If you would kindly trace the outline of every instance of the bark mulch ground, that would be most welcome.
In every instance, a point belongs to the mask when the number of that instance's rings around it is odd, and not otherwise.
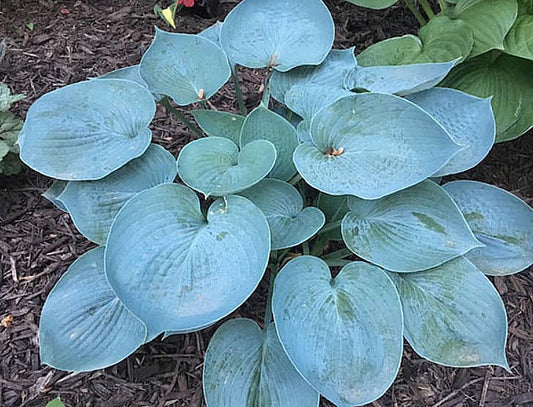
[[[192,334],[175,336],[147,344],[126,360],[111,368],[90,373],[71,374],[54,370],[40,364],[37,337],[40,312],[49,291],[71,263],[93,246],[77,232],[68,216],[56,209],[40,196],[52,182],[28,169],[16,177],[0,178],[0,318],[11,314],[14,320],[9,328],[0,328],[0,406],[15,407],[45,406],[46,402],[59,395],[68,406],[203,406],[201,380],[203,357],[210,338],[217,326]],[[146,0],[53,1],[49,0],[0,0],[0,38],[6,38],[9,49],[5,59],[0,64],[0,81],[6,83],[16,92],[28,95],[16,108],[22,117],[35,99],[45,93],[64,85],[97,76],[108,71],[137,63],[151,41],[155,24],[162,26],[152,13],[153,2]],[[429,406],[440,407],[473,406],[533,406],[533,273],[529,270],[515,276],[492,279],[504,300],[509,318],[509,333],[507,349],[511,373],[492,367],[457,369],[442,367],[420,359],[407,345],[400,374],[392,387],[374,406]],[[347,3],[330,0],[328,5],[333,13],[337,27],[337,48],[355,45],[358,50],[384,38],[416,31],[416,22],[401,5],[385,11],[369,11],[357,8]],[[533,205],[533,139],[531,134],[518,140],[496,146],[488,157],[478,168],[460,176],[491,183],[507,189]],[[189,132],[163,111],[159,111],[153,124],[155,139],[175,154],[190,138]],[[232,317],[248,317],[262,321],[266,287],[264,281],[259,289]],[[243,70],[241,74],[248,107],[256,106],[262,78],[261,72]],[[179,19],[179,30],[187,32],[197,32],[215,22],[195,15],[187,15]],[[220,109],[236,110],[232,89],[230,84],[211,102]],[[221,20],[237,1],[224,1]]]

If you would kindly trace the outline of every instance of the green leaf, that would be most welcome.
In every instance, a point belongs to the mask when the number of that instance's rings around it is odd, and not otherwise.
[[[256,140],[245,145],[241,150],[230,139],[219,137],[208,137],[188,143],[180,152],[177,162],[178,173],[183,182],[206,196],[221,196],[240,192],[256,184],[268,175],[274,166],[277,157],[276,150],[273,144],[265,140]]]
[[[207,219],[203,216],[196,193],[184,186],[175,184],[165,184],[141,192],[125,204],[113,223],[106,246],[106,272],[110,285],[124,304],[147,325],[149,338],[163,332],[184,332],[200,329],[226,316],[242,304],[256,288],[262,278],[268,262],[270,250],[270,234],[268,224],[262,212],[247,199],[239,196],[228,196],[213,203],[207,210]]]
[[[492,100],[492,106],[496,121],[497,133],[496,141],[500,142],[515,139],[529,130],[533,125],[533,80],[531,80],[531,72],[533,72],[533,61],[523,59],[503,54],[494,51],[491,53],[485,54],[464,63],[455,68],[444,82],[443,86],[454,88],[479,97],[487,97],[494,96]]]
[[[3,140],[8,146],[10,152],[17,153],[19,152],[19,148],[16,144],[20,130],[21,130],[23,125],[23,121],[10,112],[0,112],[0,140]]]
[[[296,129],[288,121],[278,114],[269,109],[262,103],[248,115],[242,127],[240,139],[240,146],[243,147],[249,143],[256,140],[266,140],[270,142],[275,146],[277,154],[277,159],[270,175],[270,177],[276,178],[285,181],[289,180],[296,172],[292,159],[292,156],[298,144],[298,138]]]
[[[303,208],[304,204],[302,197],[296,188],[285,182],[274,179],[266,179],[239,194],[251,200],[264,214],[269,224],[272,241],[272,250],[276,250],[288,248],[296,246],[309,239],[321,229],[325,222],[325,216],[318,208],[312,207]]]
[[[416,273],[404,274],[389,273],[400,294],[405,321],[405,337],[416,352],[423,357],[435,363],[455,367],[473,367],[485,365],[497,365],[509,370],[505,354],[505,348],[507,332],[507,319],[503,302],[491,283],[474,265],[464,258],[459,258],[433,269]]]
[[[505,52],[509,54],[532,60],[533,60],[533,2],[530,0],[518,0],[518,17],[507,35],[505,39]]]
[[[47,403],[45,407],[65,407],[65,405],[64,405],[59,397],[58,397]]]
[[[329,268],[323,260],[310,256],[301,256],[289,262],[275,278],[272,305],[273,314],[280,340],[289,358],[296,368],[309,383],[324,396],[340,407],[349,407],[369,403],[381,396],[393,382],[401,362],[403,342],[403,319],[400,301],[393,283],[381,269],[363,262],[353,262],[346,265],[334,279]]]
[[[372,9],[382,9],[387,8],[395,4],[399,0],[344,0],[346,1],[361,7],[364,7]]]
[[[25,98],[25,95],[21,94],[16,94],[12,95],[10,89],[4,84],[0,83],[0,112],[4,112],[8,110],[11,106],[13,104]]]
[[[210,136],[224,137],[229,139],[238,145],[240,140],[240,134],[245,119],[246,118],[240,115],[230,113],[211,110],[192,110],[191,112],[198,124],[205,133]]]
[[[0,160],[9,153],[10,149],[9,145],[4,141],[0,139]]]
[[[20,160],[18,155],[13,153],[8,153],[0,162],[0,174],[8,176],[18,174],[22,169],[22,164]]]
[[[342,220],[342,236],[348,248],[360,257],[385,269],[398,272],[415,272],[435,267],[447,261],[464,254],[474,248],[483,246],[474,236],[457,205],[443,189],[432,181],[427,180],[419,184],[381,199],[370,201],[348,196],[348,206],[350,210]]]
[[[293,406],[304,407],[318,407],[319,395],[300,375],[291,363],[281,345],[277,336],[274,324],[268,325],[266,332],[262,331],[254,321],[247,319],[234,319],[223,324],[215,333],[210,342],[205,358],[203,374],[203,386],[207,407],[220,407],[224,406],[239,407],[256,407],[260,406],[283,407]]]

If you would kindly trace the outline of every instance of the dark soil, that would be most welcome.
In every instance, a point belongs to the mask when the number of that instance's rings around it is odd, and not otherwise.
[[[71,263],[93,245],[77,232],[69,218],[40,196],[52,181],[28,170],[15,177],[0,179],[0,319],[11,314],[14,320],[9,328],[0,328],[0,406],[43,406],[58,394],[68,406],[203,406],[201,380],[203,357],[210,338],[218,325],[197,333],[175,336],[147,344],[126,360],[111,368],[90,373],[70,374],[40,365],[37,334],[40,311],[49,291]],[[28,97],[14,109],[22,116],[37,97],[56,88],[121,67],[137,63],[152,39],[154,25],[164,26],[152,14],[153,2],[146,0],[94,0],[90,1],[0,0],[0,39],[5,37],[9,48],[6,58],[0,64],[0,81],[6,83],[17,93],[25,93]],[[530,270],[514,276],[493,279],[504,300],[509,318],[509,333],[507,351],[512,373],[493,367],[454,369],[436,365],[419,358],[407,345],[400,374],[392,387],[374,406],[432,406],[436,407],[475,406],[533,406],[533,274]],[[388,37],[416,31],[415,21],[403,7],[397,6],[385,11],[370,11],[357,8],[347,3],[330,0],[328,4],[334,15],[337,27],[337,47],[356,46],[359,51],[372,43]],[[498,145],[478,168],[460,176],[488,182],[503,187],[533,204],[533,139],[531,134],[513,142]],[[155,139],[175,154],[190,138],[190,133],[163,111],[159,111],[153,125]],[[243,316],[262,321],[265,299],[266,281],[259,289],[232,317]],[[241,71],[248,107],[257,104],[262,77],[258,71]],[[180,31],[197,32],[215,22],[187,14],[178,21]],[[211,102],[220,109],[236,110],[232,89],[230,84]],[[236,0],[222,3],[223,15],[236,4]]]

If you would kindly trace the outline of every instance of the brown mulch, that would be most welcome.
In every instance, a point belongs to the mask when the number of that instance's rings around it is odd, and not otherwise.
[[[9,328],[0,327],[0,406],[43,406],[58,394],[68,406],[203,406],[201,382],[203,355],[216,326],[193,334],[173,336],[164,341],[156,340],[144,346],[126,360],[111,368],[90,373],[71,374],[40,365],[37,336],[39,316],[47,294],[72,261],[93,246],[77,232],[68,216],[57,210],[40,195],[52,182],[28,169],[16,177],[0,178],[0,319],[11,314],[14,320]],[[97,76],[107,71],[137,63],[152,40],[154,24],[164,27],[152,14],[153,2],[138,0],[53,1],[49,0],[0,0],[0,40],[5,37],[9,48],[6,58],[0,64],[0,81],[6,83],[17,93],[25,93],[28,97],[15,108],[22,117],[32,102],[43,94],[64,85]],[[533,406],[533,274],[531,270],[513,276],[493,279],[503,298],[510,319],[507,352],[512,373],[493,367],[458,369],[442,367],[420,359],[407,345],[400,374],[392,387],[374,406],[424,406],[445,407],[468,406]],[[388,37],[416,31],[415,21],[403,7],[397,6],[385,11],[370,11],[357,8],[347,3],[331,0],[327,3],[333,13],[337,27],[337,47],[346,47],[354,45],[360,50],[372,43]],[[486,160],[477,168],[461,176],[491,183],[505,188],[533,205],[533,139],[531,134],[518,140],[496,146]],[[175,154],[190,138],[189,132],[163,111],[159,111],[153,124],[155,139]],[[248,317],[262,321],[265,302],[266,281],[259,289],[232,317]],[[257,104],[262,77],[260,72],[241,70],[248,107]],[[180,31],[197,32],[214,22],[194,15],[179,18]],[[236,110],[236,105],[230,84],[211,101],[218,108]],[[237,1],[225,1],[222,6],[224,15]]]

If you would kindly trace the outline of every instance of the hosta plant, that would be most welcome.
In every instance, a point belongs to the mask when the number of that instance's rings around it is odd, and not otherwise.
[[[235,311],[254,291],[268,269],[270,286],[264,320],[231,319],[218,327],[205,356],[203,383],[207,406],[317,406],[320,393],[338,406],[362,405],[380,397],[394,381],[400,367],[404,337],[418,354],[436,363],[459,368],[493,364],[509,369],[505,355],[507,324],[503,302],[486,275],[509,275],[525,269],[533,262],[533,211],[527,204],[499,188],[475,181],[453,181],[440,186],[430,178],[459,173],[480,163],[495,141],[495,123],[489,101],[456,90],[436,87],[457,61],[391,67],[359,68],[353,50],[332,50],[335,25],[321,0],[269,0],[244,0],[220,23],[197,35],[173,34],[158,30],[140,64],[56,90],[38,99],[29,110],[20,140],[22,160],[34,169],[57,180],[45,196],[68,213],[81,233],[98,245],[75,261],[49,294],[39,322],[41,361],[61,370],[89,371],[115,364],[155,337],[187,333],[209,327]],[[207,102],[232,76],[238,91],[237,64],[249,68],[266,68],[267,77],[262,101],[248,113],[242,103],[240,114],[209,109]],[[194,129],[194,140],[182,148],[177,159],[152,140],[150,125],[158,102]],[[199,128],[188,120],[180,108],[190,105]]]
[[[373,45],[358,55],[358,62],[363,66],[413,64],[427,62],[444,62],[454,58],[458,58],[458,66],[454,68],[443,85],[481,97],[493,96],[492,103],[497,125],[497,142],[515,139],[533,127],[533,0],[439,0],[441,11],[436,14],[426,0],[419,0],[429,20],[428,22],[411,0],[403,0],[415,15],[422,26],[418,36],[408,35],[388,39]],[[353,3],[364,7],[379,8],[389,7],[399,0],[347,0]]]

